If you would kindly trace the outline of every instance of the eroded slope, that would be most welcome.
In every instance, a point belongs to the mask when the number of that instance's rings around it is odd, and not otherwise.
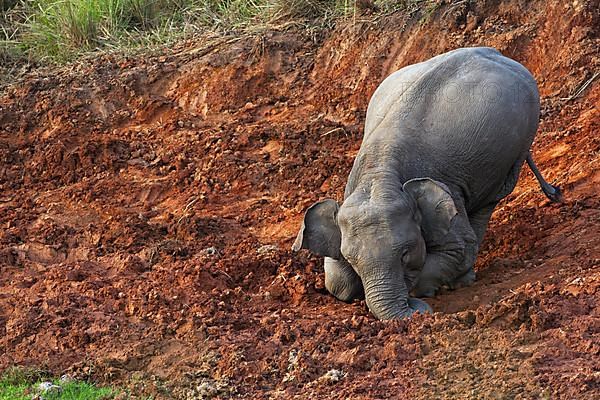
[[[32,76],[0,96],[0,370],[14,364],[47,367],[57,372],[68,371],[165,397],[238,396],[245,398],[388,398],[392,392],[396,398],[592,398],[599,395],[599,296],[600,144],[598,107],[600,92],[597,79],[577,98],[568,99],[599,70],[597,2],[513,2],[447,3],[427,18],[420,14],[358,20],[317,36],[291,31],[184,44],[160,56],[145,58],[100,57],[95,63],[75,65],[47,75]],[[366,103],[378,83],[395,69],[459,46],[490,45],[525,64],[537,77],[543,99],[543,117],[533,152],[546,177],[562,186],[568,202],[556,206],[545,201],[530,171],[524,172],[516,191],[496,210],[478,264],[478,282],[472,287],[441,294],[430,302],[438,313],[409,321],[381,322],[373,319],[362,302],[348,305],[336,301],[324,291],[321,261],[305,253],[294,255],[288,251],[305,208],[320,197],[342,198],[344,182],[360,143]],[[344,371],[339,381],[328,370]]]

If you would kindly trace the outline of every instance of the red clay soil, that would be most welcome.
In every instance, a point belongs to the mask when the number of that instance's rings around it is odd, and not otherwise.
[[[0,94],[0,371],[12,365],[30,366],[130,388],[135,395],[152,394],[158,398],[540,399],[600,399],[600,79],[591,79],[600,70],[598,1],[516,1],[446,2],[430,14],[418,11],[384,17],[360,17],[329,31],[279,31],[185,43],[162,54],[145,57],[107,56],[44,73],[33,73]],[[378,84],[392,71],[451,49],[474,45],[490,45],[527,66],[538,80],[542,97],[542,122],[532,151],[545,176],[562,187],[567,201],[553,205],[546,200],[528,168],[524,168],[518,187],[496,210],[477,264],[478,281],[471,287],[445,292],[430,300],[436,313],[401,321],[377,322],[362,303],[343,304],[326,293],[321,258],[289,251],[306,206],[326,196],[341,200],[346,178],[360,144],[367,101]]]

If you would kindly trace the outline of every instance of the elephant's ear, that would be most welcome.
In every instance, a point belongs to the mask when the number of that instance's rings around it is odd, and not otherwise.
[[[336,259],[340,259],[341,233],[336,221],[337,212],[339,208],[338,204],[332,199],[327,199],[314,204],[306,211],[303,222],[295,242],[292,247],[293,252],[302,249],[308,249],[316,254]]]
[[[418,206],[422,216],[422,222],[421,226],[427,243],[436,244],[441,244],[449,231],[453,217],[458,214],[457,209],[447,186],[442,183],[429,178],[418,178],[407,181],[403,186],[403,190],[412,195]]]

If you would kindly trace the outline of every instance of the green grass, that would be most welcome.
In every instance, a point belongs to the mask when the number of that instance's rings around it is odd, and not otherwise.
[[[165,45],[180,39],[207,32],[227,32],[264,27],[295,21],[318,23],[323,21],[332,22],[343,18],[356,17],[365,1],[358,3],[354,0],[0,0],[0,62],[18,58],[39,61],[62,62],[72,60],[81,54],[102,49],[121,49],[160,44]],[[372,0],[372,12],[386,13],[402,10],[413,12],[420,8],[431,10],[439,0]]]
[[[0,400],[30,400],[36,395],[42,395],[45,400],[105,400],[113,398],[120,392],[113,388],[105,388],[97,387],[89,383],[81,381],[70,381],[62,382],[58,379],[48,380],[46,375],[42,372],[34,370],[28,370],[20,368],[11,368],[4,373],[0,378]],[[61,391],[42,393],[39,389],[39,384],[45,381],[50,381],[54,384],[61,387]]]

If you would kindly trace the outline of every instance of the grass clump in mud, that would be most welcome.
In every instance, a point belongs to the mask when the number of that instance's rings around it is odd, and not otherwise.
[[[13,367],[4,372],[0,377],[0,400],[29,400],[33,398],[42,398],[46,400],[105,400],[114,398],[120,392],[113,388],[98,387],[83,381],[72,380],[64,377],[60,379],[48,379],[48,375],[42,371]]]
[[[386,13],[401,10],[413,10],[437,0],[0,0],[0,62],[19,57],[34,60],[68,61],[83,53],[100,49],[118,49],[154,45],[164,45],[200,33],[252,29],[300,21],[317,23],[325,21],[329,23],[348,16],[356,17],[357,13]]]

